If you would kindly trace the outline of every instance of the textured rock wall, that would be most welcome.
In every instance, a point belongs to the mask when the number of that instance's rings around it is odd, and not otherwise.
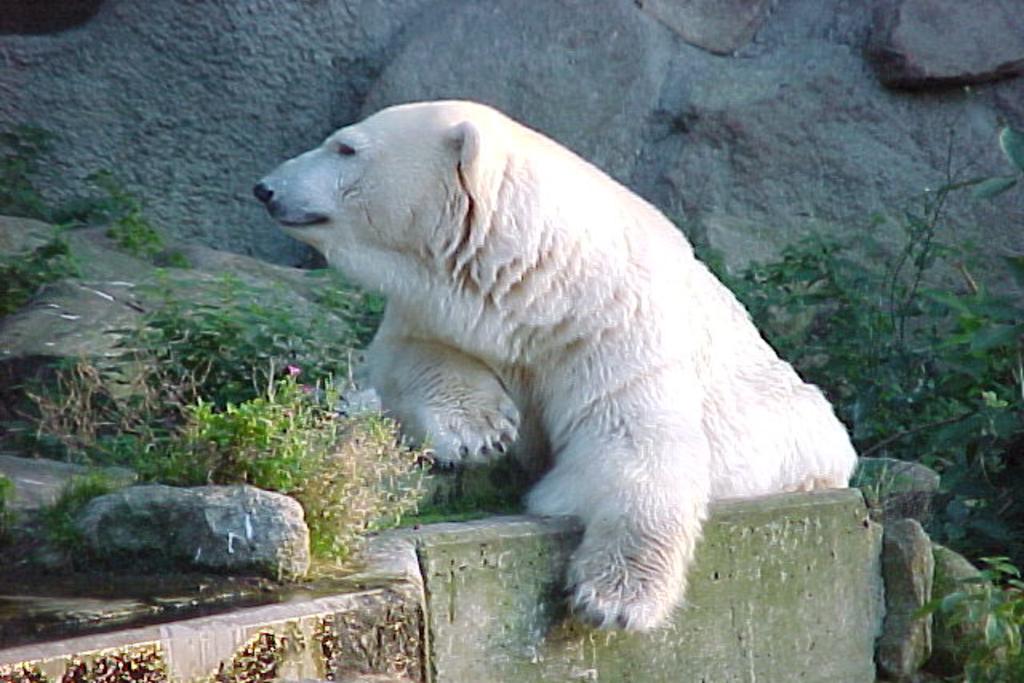
[[[492,103],[560,140],[658,204],[695,238],[721,248],[732,263],[765,256],[810,229],[892,243],[900,234],[896,223],[874,220],[875,213],[898,216],[908,198],[944,183],[949,149],[952,169],[963,177],[1008,171],[994,144],[1000,123],[1024,127],[1024,80],[1015,77],[1024,64],[1024,21],[1010,0],[985,0],[986,11],[965,12],[957,2],[814,0],[732,0],[718,4],[701,0],[497,0],[483,4],[459,0],[187,1],[109,0],[82,26],[46,35],[0,35],[0,127],[21,121],[41,125],[63,136],[47,161],[53,196],[73,195],[88,172],[106,167],[145,200],[149,212],[167,230],[209,245],[283,261],[298,259],[300,248],[275,231],[248,194],[252,181],[280,160],[315,144],[331,129],[387,104],[424,98],[465,97]],[[1024,252],[1024,192],[1000,196],[994,204],[956,202],[942,238],[972,239],[994,254]]]

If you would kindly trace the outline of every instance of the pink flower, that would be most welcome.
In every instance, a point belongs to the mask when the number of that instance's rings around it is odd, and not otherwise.
[[[296,377],[301,373],[301,369],[297,366],[293,365],[287,365],[286,370],[289,377]]]

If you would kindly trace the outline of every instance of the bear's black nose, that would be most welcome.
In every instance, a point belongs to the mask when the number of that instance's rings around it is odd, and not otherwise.
[[[254,196],[261,202],[265,204],[271,200],[273,196],[274,192],[262,182],[254,185],[253,192]]]

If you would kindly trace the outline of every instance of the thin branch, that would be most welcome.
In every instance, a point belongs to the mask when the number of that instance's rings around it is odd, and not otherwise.
[[[860,457],[867,457],[892,443],[912,434],[929,429],[959,422],[977,414],[978,410],[973,410],[961,415],[916,426],[898,433],[890,436],[875,444],[861,453]]]

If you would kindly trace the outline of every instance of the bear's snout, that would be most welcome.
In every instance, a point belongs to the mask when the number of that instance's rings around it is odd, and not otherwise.
[[[274,192],[262,182],[258,182],[253,189],[253,194],[257,200],[265,204],[269,203],[273,197]]]

